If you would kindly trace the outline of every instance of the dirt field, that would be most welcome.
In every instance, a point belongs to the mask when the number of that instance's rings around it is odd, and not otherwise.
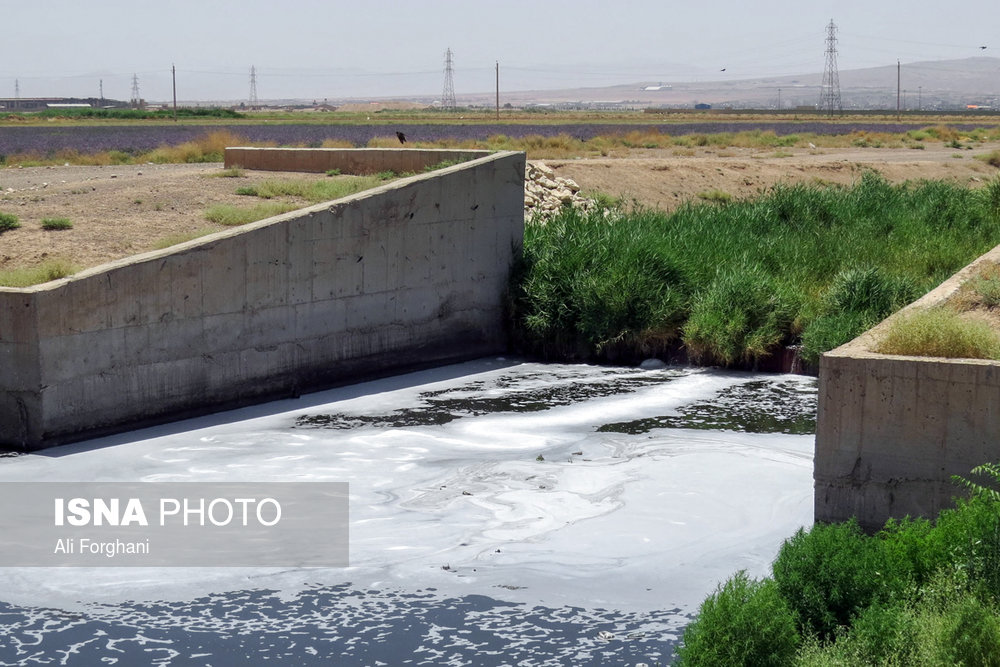
[[[153,249],[158,241],[209,229],[224,229],[204,219],[207,207],[219,203],[249,205],[248,198],[234,194],[237,187],[259,181],[279,179],[328,178],[320,175],[246,171],[244,178],[218,178],[221,164],[85,167],[79,166],[0,169],[0,211],[18,215],[22,227],[0,234],[0,271],[29,266],[50,259],[62,259],[82,268]],[[1000,147],[992,144],[969,152],[932,144],[925,149],[783,149],[779,152],[749,149],[637,150],[630,157],[544,161],[560,176],[574,179],[586,190],[602,192],[668,210],[705,194],[723,192],[735,198],[749,197],[779,182],[833,183],[851,184],[867,169],[875,169],[894,182],[921,179],[947,179],[974,187],[988,181],[1000,172],[972,156]],[[43,218],[70,218],[72,229],[60,231],[42,230]]]

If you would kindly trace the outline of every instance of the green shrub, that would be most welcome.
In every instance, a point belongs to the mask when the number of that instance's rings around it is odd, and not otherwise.
[[[979,159],[994,167],[1000,168],[1000,150],[994,150],[989,153],[975,156],[976,159]]]
[[[800,640],[796,630],[794,616],[772,580],[759,581],[748,578],[742,570],[718,588],[716,592],[702,603],[697,617],[686,629],[683,636],[683,644],[677,651],[680,660],[678,664],[688,666],[747,666],[787,665],[793,658]]]
[[[954,358],[1000,359],[1000,336],[986,322],[966,320],[947,308],[938,307],[913,311],[892,321],[883,337],[874,347],[873,351],[883,354]]]
[[[741,362],[753,362],[769,355],[786,335],[795,310],[775,281],[763,271],[753,268],[742,271],[726,273],[717,278],[707,290],[696,295],[689,318],[684,328],[684,341],[693,360],[731,365]]]
[[[15,229],[21,227],[17,216],[9,213],[0,212],[0,233],[6,231]]]
[[[46,218],[42,220],[41,226],[44,230],[62,230],[71,229],[73,226],[72,222],[67,218]]]
[[[804,632],[815,634],[823,639],[832,639],[839,628],[849,625],[853,617],[872,604],[891,599],[893,594],[904,589],[911,575],[904,561],[890,562],[879,541],[866,537],[854,520],[839,524],[817,524],[808,532],[801,529],[783,545],[772,567],[775,581],[782,595],[796,613]]]
[[[235,193],[236,195],[245,196],[258,196],[258,189],[254,186],[243,186],[236,188]]]
[[[922,664],[943,665],[967,665],[1000,667],[1000,621],[995,610],[988,607],[972,595],[963,594],[942,609],[924,609],[919,619],[919,630],[915,637],[917,641],[916,652]]]

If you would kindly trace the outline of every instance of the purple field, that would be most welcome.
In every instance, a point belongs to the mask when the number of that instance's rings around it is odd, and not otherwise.
[[[515,138],[531,135],[555,136],[564,134],[584,141],[602,135],[622,135],[635,131],[655,130],[673,136],[749,131],[772,131],[778,135],[809,133],[824,135],[849,134],[856,131],[898,133],[914,129],[914,125],[897,123],[755,122],[712,122],[677,124],[454,124],[342,125],[292,124],[254,125],[148,125],[122,126],[0,127],[0,156],[22,153],[50,154],[62,150],[74,150],[84,154],[115,150],[133,154],[148,151],[163,145],[176,145],[215,131],[228,131],[251,142],[274,142],[278,145],[318,145],[326,139],[348,141],[360,148],[376,137],[392,137],[396,130],[403,131],[411,141],[462,140],[486,140],[489,136],[500,134]],[[955,129],[972,130],[977,125],[955,125]]]

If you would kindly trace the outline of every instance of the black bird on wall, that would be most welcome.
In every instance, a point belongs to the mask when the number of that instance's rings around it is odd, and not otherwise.
[[[401,144],[405,144],[406,143],[406,139],[405,134],[399,131],[396,131],[395,133]]]

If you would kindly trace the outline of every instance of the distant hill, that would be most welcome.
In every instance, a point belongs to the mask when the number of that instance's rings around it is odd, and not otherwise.
[[[692,106],[697,103],[748,108],[777,108],[779,96],[782,108],[789,109],[802,105],[816,105],[819,101],[822,72],[802,75],[727,81],[697,82],[646,81],[606,87],[512,92],[501,91],[501,101],[514,104],[613,103],[631,103],[635,106]],[[969,104],[987,105],[1000,109],[1000,58],[972,57],[967,59],[905,63],[900,66],[901,89],[905,91],[905,108],[926,110],[963,108]],[[896,109],[897,67],[893,64],[881,67],[839,71],[842,104],[845,109]],[[495,93],[488,92],[476,95],[459,95],[459,104],[491,104]]]

